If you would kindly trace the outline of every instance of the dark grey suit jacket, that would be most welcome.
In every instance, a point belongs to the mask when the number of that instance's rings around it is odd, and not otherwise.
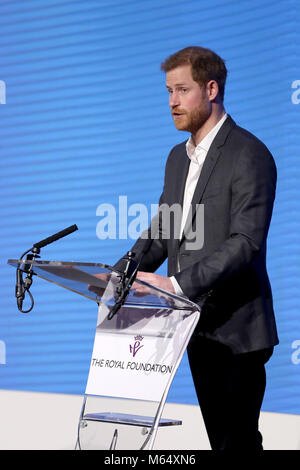
[[[272,213],[276,184],[276,167],[272,156],[266,146],[253,135],[240,127],[228,116],[215,138],[206,157],[192,201],[193,226],[185,228],[185,235],[180,241],[175,237],[176,227],[171,225],[170,237],[166,240],[160,226],[160,238],[154,239],[150,248],[143,258],[139,270],[153,272],[168,258],[168,276],[174,275],[184,294],[202,307],[202,313],[195,334],[205,336],[229,346],[234,353],[250,352],[270,347],[278,343],[271,289],[266,268],[266,241]],[[176,203],[182,204],[185,183],[190,161],[186,153],[185,141],[173,148],[167,160],[163,192],[160,199],[160,204],[172,205]],[[204,204],[204,245],[199,249],[192,249],[187,246],[189,229],[200,230],[196,225],[196,204]],[[139,239],[131,250],[139,254],[145,244],[144,240]],[[181,272],[177,272],[178,260]]]

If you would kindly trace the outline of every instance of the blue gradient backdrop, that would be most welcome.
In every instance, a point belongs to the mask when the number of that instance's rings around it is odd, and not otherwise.
[[[273,1],[263,0],[243,1],[212,0],[209,5],[201,0],[154,0],[150,1],[94,0],[77,1],[39,0],[15,1],[0,1],[0,26],[1,48],[0,78],[6,85],[6,104],[0,104],[1,207],[0,302],[0,338],[2,349],[0,368],[0,388],[5,389],[78,394],[84,393],[90,361],[96,318],[95,303],[36,278],[31,289],[37,305],[28,316],[18,313],[14,296],[15,272],[7,263],[8,258],[17,258],[34,243],[74,223],[78,225],[79,231],[41,250],[43,259],[113,263],[131,246],[132,240],[117,239],[99,240],[96,235],[98,204],[109,203],[118,207],[118,196],[126,194],[129,203],[156,204],[162,187],[164,166],[170,148],[187,137],[174,129],[168,107],[168,99],[160,64],[168,54],[189,45],[201,45],[213,49],[225,59],[229,72],[225,98],[226,109],[237,122],[261,138],[273,153],[278,169],[278,192],[269,239],[268,267],[273,288],[280,343],[267,367],[268,385],[263,410],[300,414],[300,328],[299,311],[300,289],[300,267],[299,230],[300,226],[299,97],[296,80],[300,80],[299,61],[299,2],[295,0]],[[196,400],[186,356],[175,378],[168,401],[195,404]],[[158,272],[165,273],[165,265]]]

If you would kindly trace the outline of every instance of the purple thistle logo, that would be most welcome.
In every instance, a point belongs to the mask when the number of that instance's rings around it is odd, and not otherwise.
[[[132,346],[130,343],[129,348],[132,354],[134,358],[138,351],[140,349],[145,345],[141,345],[141,341],[143,340],[143,336],[139,335],[138,335],[134,337],[135,342]]]

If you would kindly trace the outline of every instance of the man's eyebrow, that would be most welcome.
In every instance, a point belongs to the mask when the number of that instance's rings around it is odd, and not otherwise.
[[[175,87],[182,86],[189,86],[187,84],[183,83],[178,83],[174,85]],[[168,88],[172,88],[170,85],[166,84],[167,89]]]

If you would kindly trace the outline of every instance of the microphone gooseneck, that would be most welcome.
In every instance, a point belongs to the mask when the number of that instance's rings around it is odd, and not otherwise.
[[[126,262],[126,266],[122,273],[118,275],[119,279],[119,283],[116,289],[117,297],[115,300],[115,304],[110,311],[107,319],[110,320],[114,317],[119,310],[124,304],[126,300],[130,290],[135,280],[141,263],[144,256],[149,250],[153,242],[154,237],[156,232],[151,236],[151,226],[148,230],[147,237],[143,243],[143,247],[138,257],[137,258],[136,253],[129,251],[125,257],[123,258]]]
[[[75,224],[51,236],[36,243],[28,250],[23,253],[20,258],[20,262],[18,264],[16,272],[16,277],[15,296],[17,300],[17,306],[20,312],[25,313],[29,313],[33,308],[34,304],[34,300],[30,290],[32,283],[32,277],[35,273],[33,271],[33,263],[37,257],[39,258],[40,249],[45,246],[66,236],[79,229]],[[26,310],[23,309],[23,301],[25,296],[27,292],[31,300],[31,306]],[[21,259],[24,265],[24,269],[20,270],[21,263]],[[26,278],[23,281],[23,271],[27,274]],[[30,263],[24,263],[23,258],[27,255],[25,261],[30,261]]]

